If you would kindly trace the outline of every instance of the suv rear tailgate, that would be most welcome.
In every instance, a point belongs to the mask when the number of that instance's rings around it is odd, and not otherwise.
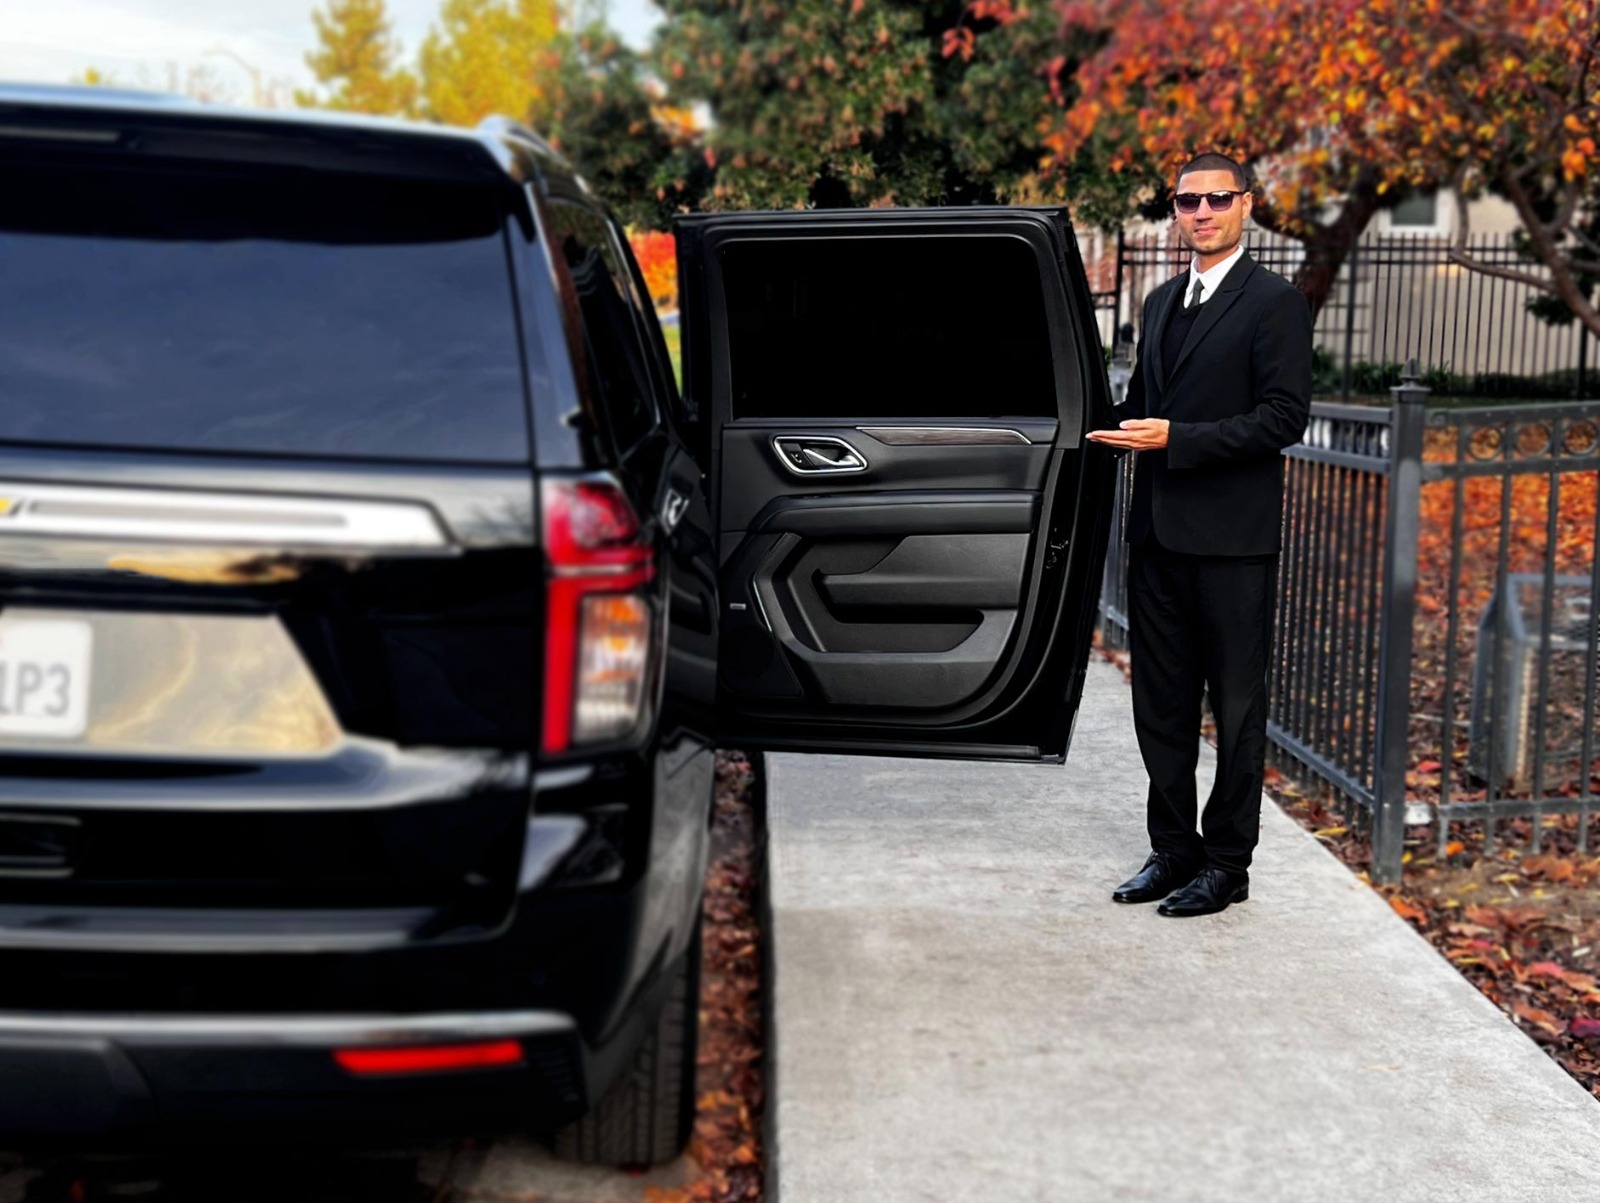
[[[154,946],[203,911],[244,949],[297,922],[341,947],[493,928],[514,900],[538,726],[542,592],[521,350],[504,227],[511,210],[492,184],[141,156],[96,155],[31,143],[0,148],[8,182],[0,206],[0,636],[0,946],[41,940]]]

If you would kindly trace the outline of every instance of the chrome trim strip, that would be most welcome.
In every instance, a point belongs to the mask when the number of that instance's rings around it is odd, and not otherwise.
[[[239,933],[197,935],[182,933],[127,931],[104,932],[0,927],[0,948],[7,951],[44,949],[54,951],[183,955],[242,955],[287,954],[296,956],[356,952],[364,953],[409,947],[413,942],[409,932],[303,934]]]
[[[560,578],[576,578],[622,576],[640,571],[641,564],[598,564],[596,565],[558,566],[552,569],[551,575]]]
[[[969,427],[939,427],[863,426],[855,429],[887,445],[975,445],[1022,444],[1031,445],[1032,441],[1019,431],[1009,428]]]
[[[0,129],[0,138],[10,138],[43,141],[55,141],[100,144],[108,144],[120,141],[123,136],[122,131],[114,129],[87,129],[83,128],[3,125]]]
[[[463,1041],[571,1032],[576,1029],[572,1017],[560,1012],[539,1010],[477,1013],[444,1013],[423,1015],[283,1016],[190,1016],[28,1014],[0,1013],[0,1038],[15,1036],[50,1038],[101,1037],[128,1044],[217,1046],[222,1045],[256,1045],[308,1047]]]
[[[453,543],[433,509],[419,502],[319,499],[273,495],[50,484],[0,480],[0,535],[45,535],[107,540],[163,541],[233,546],[253,545],[337,547],[364,550],[444,550]]]
[[[582,783],[590,778],[594,771],[593,765],[585,764],[541,769],[534,774],[533,788],[535,792],[559,789]]]

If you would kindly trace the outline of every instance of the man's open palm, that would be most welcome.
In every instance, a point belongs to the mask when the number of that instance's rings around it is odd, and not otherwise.
[[[1088,439],[1110,446],[1138,451],[1161,449],[1167,446],[1170,422],[1165,419],[1146,418],[1124,420],[1117,430],[1097,430],[1089,432]]]

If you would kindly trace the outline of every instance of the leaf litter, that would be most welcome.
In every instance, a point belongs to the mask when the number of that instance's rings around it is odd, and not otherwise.
[[[1532,825],[1526,817],[1502,822],[1495,845],[1485,849],[1482,825],[1462,824],[1460,837],[1448,841],[1441,858],[1435,833],[1428,827],[1408,827],[1403,880],[1396,886],[1374,886],[1391,907],[1590,1093],[1600,1097],[1600,890],[1600,857],[1578,849],[1578,816],[1543,816],[1539,854],[1530,853]],[[1337,810],[1270,767],[1266,786],[1284,811],[1313,833],[1359,877],[1370,884],[1371,847],[1366,823],[1345,823]],[[1600,847],[1600,822],[1593,821],[1588,848]],[[1348,827],[1338,836],[1324,834],[1335,825]]]

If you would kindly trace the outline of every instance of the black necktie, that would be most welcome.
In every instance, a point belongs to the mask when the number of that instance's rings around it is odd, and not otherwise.
[[[1201,295],[1203,286],[1200,277],[1196,276],[1194,282],[1193,287],[1187,300],[1185,306],[1185,311],[1191,311],[1199,306],[1201,302]]]

